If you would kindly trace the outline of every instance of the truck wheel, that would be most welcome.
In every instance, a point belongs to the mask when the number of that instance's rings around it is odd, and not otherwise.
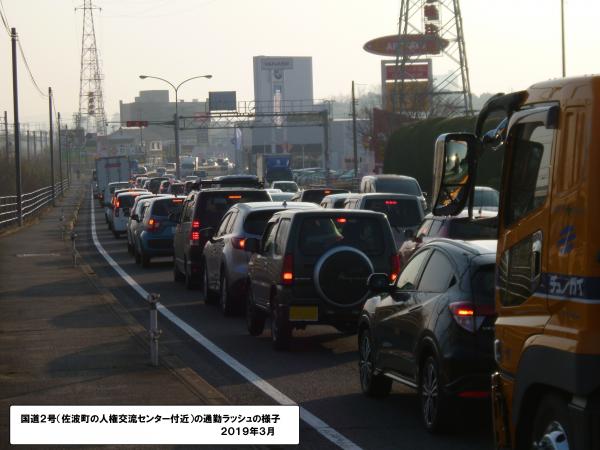
[[[418,391],[421,402],[421,414],[426,430],[432,433],[443,431],[447,428],[449,419],[448,411],[450,399],[444,394],[443,390],[438,361],[432,356],[428,356],[423,364],[419,374],[419,382]]]
[[[563,397],[556,393],[550,393],[543,396],[536,413],[531,429],[532,431],[528,448],[533,448],[567,450],[572,447],[569,444],[569,437],[572,429],[569,416],[567,402]]]
[[[250,335],[254,336],[258,336],[262,334],[264,330],[266,317],[264,313],[257,308],[254,301],[253,294],[251,287],[250,280],[247,284],[246,309],[246,322],[248,331]]]
[[[288,350],[291,344],[292,332],[292,327],[288,320],[284,315],[278,306],[274,305],[271,309],[271,327],[272,345],[275,350]]]
[[[392,380],[381,374],[375,374],[375,365],[372,338],[371,340],[370,330],[366,329],[361,332],[359,339],[359,373],[362,392],[368,396],[375,397],[383,397],[389,395],[392,385]]]

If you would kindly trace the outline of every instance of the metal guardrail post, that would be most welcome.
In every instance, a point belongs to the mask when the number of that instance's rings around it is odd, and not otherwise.
[[[151,358],[152,365],[156,367],[159,365],[159,354],[158,341],[162,333],[162,332],[158,327],[158,323],[157,304],[160,298],[160,294],[154,293],[150,293],[147,298],[150,308],[150,326],[149,330]]]

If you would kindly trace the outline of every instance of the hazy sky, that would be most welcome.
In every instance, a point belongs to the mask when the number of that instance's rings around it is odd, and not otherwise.
[[[315,98],[348,95],[353,78],[363,89],[380,83],[380,57],[365,52],[362,47],[365,42],[376,37],[396,33],[401,0],[95,0],[102,10],[96,14],[96,34],[104,74],[105,107],[109,117],[117,111],[119,98],[130,103],[139,90],[166,88],[159,81],[137,79],[140,73],[152,74],[177,82],[191,76],[210,73],[214,79],[192,81],[180,90],[180,99],[206,98],[208,90],[237,90],[239,100],[253,100],[252,57],[256,55],[312,56]],[[461,4],[473,93],[508,91],[524,88],[534,82],[561,76],[560,32],[560,0],[462,0]],[[73,11],[83,0],[2,0],[10,26],[16,27],[35,78],[44,90],[51,85],[55,93],[57,109],[69,118],[78,106],[82,13]],[[600,15],[600,2],[596,0],[566,0],[567,75],[600,73],[600,34],[596,29]],[[36,92],[22,65],[19,66],[21,121],[43,121],[47,115],[47,101]],[[12,121],[12,94],[10,40],[5,33],[0,33],[0,111],[7,110]],[[434,59],[434,74],[438,59]]]

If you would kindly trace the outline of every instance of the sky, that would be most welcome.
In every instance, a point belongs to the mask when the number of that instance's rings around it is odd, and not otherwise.
[[[400,0],[95,0],[95,4],[102,9],[95,14],[96,35],[104,78],[105,108],[109,119],[118,111],[119,99],[130,103],[140,90],[167,88],[157,80],[139,80],[138,75],[143,73],[178,82],[194,75],[213,74],[212,80],[194,80],[181,88],[179,96],[186,100],[207,98],[208,91],[236,90],[238,100],[253,100],[252,57],[257,55],[280,56],[312,56],[314,95],[318,100],[349,95],[352,79],[361,90],[375,89],[380,82],[380,57],[363,51],[364,43],[376,37],[397,33]],[[476,94],[523,89],[535,82],[561,76],[560,0],[460,0],[472,91]],[[45,93],[50,85],[54,92],[57,111],[70,118],[78,108],[82,12],[75,10],[84,0],[0,0],[10,26],[16,28],[29,65],[38,84]],[[594,32],[600,13],[600,2],[593,0],[565,0],[565,11],[567,76],[600,73],[600,33]],[[33,86],[21,61],[19,65],[19,107],[21,122],[46,122],[48,113],[48,102]],[[0,111],[7,110],[12,122],[13,112],[10,38],[0,29]],[[434,58],[434,72],[444,64]]]

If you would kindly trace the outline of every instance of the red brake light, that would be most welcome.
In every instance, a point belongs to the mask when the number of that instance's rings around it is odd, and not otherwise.
[[[243,197],[240,195],[230,195],[229,194],[228,199],[240,199]]]
[[[284,285],[291,285],[294,279],[293,268],[293,254],[286,254],[284,258],[283,263],[281,278],[281,283]]]
[[[174,204],[176,204],[183,203],[183,199],[175,198],[177,199],[173,199],[172,202]]]
[[[190,232],[190,237],[189,244],[192,246],[199,246],[200,236],[200,221],[198,220],[193,220],[192,222],[192,226]]]
[[[398,254],[395,254],[391,256],[391,270],[389,278],[390,279],[390,283],[394,283],[398,277],[400,270],[400,259]]]
[[[328,195],[331,194],[331,190],[326,190],[325,189],[324,194]]]
[[[147,230],[151,232],[156,231],[158,231],[160,225],[161,224],[154,219],[155,218],[150,218],[148,222],[148,226]]]
[[[337,223],[343,224],[347,222],[347,219],[342,217],[338,218],[336,220]]]
[[[387,205],[397,205],[398,202],[395,200],[386,200],[384,203]]]
[[[481,326],[486,317],[495,315],[494,307],[490,305],[479,305],[469,302],[454,302],[449,305],[450,310],[456,323],[462,328],[474,334]]]
[[[244,250],[245,246],[245,238],[239,237],[233,237],[232,239],[232,243],[233,247],[240,250]]]
[[[490,395],[490,393],[486,391],[465,391],[458,393],[458,396],[462,398],[473,398],[477,399],[488,398]]]

